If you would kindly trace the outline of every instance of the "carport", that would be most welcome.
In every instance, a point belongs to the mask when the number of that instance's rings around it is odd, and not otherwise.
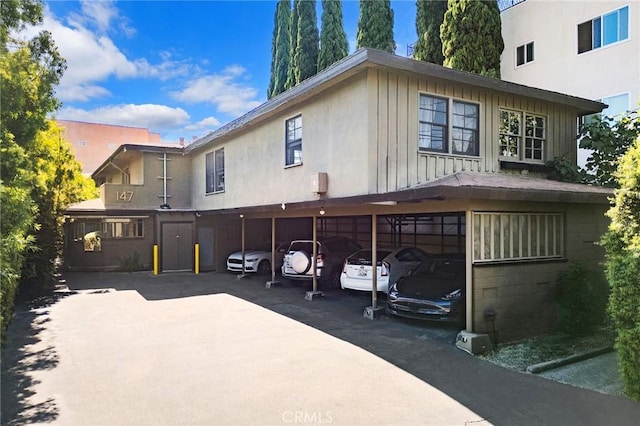
[[[269,288],[280,284],[277,278],[278,271],[274,270],[277,243],[283,242],[283,230],[288,230],[287,235],[293,239],[307,239],[315,242],[319,239],[332,236],[346,237],[355,241],[364,247],[380,247],[417,246],[431,254],[448,253],[466,253],[466,231],[467,215],[457,202],[444,201],[439,197],[435,199],[403,202],[385,200],[354,204],[346,203],[344,199],[330,199],[313,202],[283,204],[276,206],[266,206],[258,208],[245,208],[225,213],[238,219],[240,245],[244,252],[250,233],[246,230],[258,223],[261,228],[260,235],[270,235],[272,251],[271,263],[272,267],[271,278],[265,285]],[[377,291],[373,290],[371,294],[371,306],[366,307],[363,314],[365,318],[374,319],[381,315],[384,309],[379,306]],[[314,273],[311,289],[306,295],[307,300],[313,300],[325,294],[318,288],[318,280]],[[315,271],[315,260],[318,254],[314,252],[310,257],[313,263],[310,270]],[[372,264],[377,264],[376,251],[373,250]],[[373,274],[373,288],[377,289],[377,276]],[[298,228],[291,234],[292,223]]]

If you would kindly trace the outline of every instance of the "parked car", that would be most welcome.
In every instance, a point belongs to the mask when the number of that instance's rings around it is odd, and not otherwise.
[[[412,274],[399,280],[390,287],[388,292],[386,309],[388,313],[398,316],[421,319],[438,320],[463,321],[465,313],[466,265],[464,255],[444,255],[432,256],[419,265]]]
[[[389,284],[396,282],[401,278],[407,275],[429,256],[426,252],[416,247],[398,247],[400,248],[381,249],[377,249],[376,255],[377,259],[377,291],[387,293]],[[354,253],[346,258],[340,278],[341,288],[366,291],[372,291],[372,285],[373,272],[372,263],[372,257],[373,251],[370,249],[363,249]]]
[[[245,250],[245,273],[271,273],[271,255],[272,253],[271,244],[266,244],[259,247]],[[242,272],[242,250],[229,255],[227,259],[227,270],[234,272]],[[284,254],[288,246],[288,243],[281,243],[276,245],[276,249],[275,258],[276,262],[274,270],[278,270],[281,266],[281,262]]]
[[[345,258],[356,251],[362,248],[358,243],[350,239],[342,237],[330,237],[318,239],[317,244],[316,276],[322,281],[323,287],[328,288],[339,288],[339,277]],[[313,240],[293,240],[290,245],[284,256],[282,270],[282,276],[288,279],[305,281],[312,280],[313,276],[312,264],[313,246]]]

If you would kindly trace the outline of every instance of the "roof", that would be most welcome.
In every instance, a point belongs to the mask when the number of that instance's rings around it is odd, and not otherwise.
[[[184,148],[182,145],[176,144],[158,143],[160,144],[125,144],[121,145],[92,173],[91,177],[94,178],[101,172],[119,155],[124,152],[131,151],[151,152],[162,153],[180,153],[184,152]]]
[[[416,60],[369,48],[362,48],[294,87],[269,100],[251,111],[208,134],[196,140],[185,148],[186,153],[198,149],[217,139],[231,135],[247,126],[264,120],[280,109],[309,98],[326,86],[336,84],[368,68],[378,67],[422,75],[428,77],[456,82],[477,87],[570,106],[575,108],[580,116],[601,111],[607,106],[600,102],[527,86],[441,66],[436,64]]]

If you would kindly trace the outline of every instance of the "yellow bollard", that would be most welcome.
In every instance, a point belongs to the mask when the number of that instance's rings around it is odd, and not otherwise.
[[[197,242],[195,245],[195,274],[199,274],[199,245]]]
[[[153,247],[153,273],[154,275],[158,275],[159,262],[158,261],[158,246],[156,243]]]

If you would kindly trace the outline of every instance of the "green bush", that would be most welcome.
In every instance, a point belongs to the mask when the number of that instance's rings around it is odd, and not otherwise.
[[[615,176],[620,188],[614,191],[614,203],[607,215],[612,219],[609,228],[602,240],[606,253],[606,271],[611,291],[608,309],[616,334],[616,348],[624,382],[626,395],[640,401],[640,140],[638,140],[621,159]]]
[[[596,328],[602,325],[606,317],[606,311],[608,292],[606,281],[602,271],[592,271],[579,262],[573,262],[568,269],[559,274],[557,280],[557,295],[556,300],[559,307],[559,330],[568,334],[578,336],[592,334]]]

